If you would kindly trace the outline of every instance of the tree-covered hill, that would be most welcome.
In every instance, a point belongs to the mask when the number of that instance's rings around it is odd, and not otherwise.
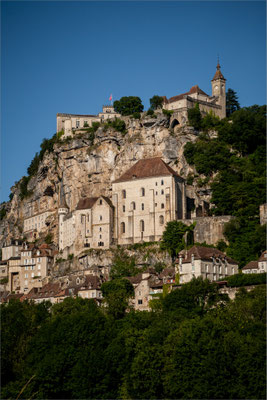
[[[155,312],[134,312],[114,313],[114,302],[103,308],[97,307],[93,300],[67,298],[63,303],[54,305],[47,303],[36,304],[14,301],[1,306],[1,323],[2,327],[1,346],[2,398],[67,399],[241,399],[263,399],[265,395],[266,374],[265,363],[265,306],[266,296],[265,285],[257,287],[249,293],[242,287],[234,301],[230,301],[226,295],[220,295],[216,285],[198,278],[168,294],[159,301],[160,305]]]
[[[265,145],[266,135],[266,106],[255,106],[239,109],[222,121],[211,115],[198,119],[200,134],[196,143],[186,143],[184,154],[188,163],[195,166],[197,173],[206,175],[212,190],[212,201],[214,205],[211,212],[215,215],[232,215],[237,218],[227,225],[225,231],[225,236],[229,243],[227,254],[237,260],[242,267],[249,261],[257,258],[265,248],[265,227],[259,225],[259,206],[266,202],[266,149]],[[216,130],[218,134],[217,138],[210,138],[208,130]],[[194,125],[196,109],[190,122]]]

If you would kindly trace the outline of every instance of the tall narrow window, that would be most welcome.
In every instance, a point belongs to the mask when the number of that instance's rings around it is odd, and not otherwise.
[[[126,190],[122,190],[122,198],[124,198],[125,200],[126,196]]]
[[[161,203],[161,208],[164,209],[164,203]]]
[[[121,224],[121,234],[124,234],[125,232],[125,224],[123,221]]]
[[[144,210],[144,203],[141,204],[141,209]]]
[[[164,224],[164,217],[165,216],[161,215],[159,217],[159,224],[162,225]]]
[[[141,188],[141,195],[142,197],[145,196],[145,189],[143,188]]]
[[[144,221],[142,220],[140,220],[140,231],[143,232],[144,232],[145,228]]]
[[[136,205],[135,202],[132,202],[131,205],[131,209],[134,210],[136,209]]]
[[[164,185],[164,180],[161,180],[161,185]]]
[[[125,212],[125,205],[123,205],[122,210],[123,208],[123,212]]]

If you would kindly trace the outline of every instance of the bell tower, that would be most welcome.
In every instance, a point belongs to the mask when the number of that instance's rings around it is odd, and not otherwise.
[[[221,67],[219,63],[219,58],[218,61],[216,69],[217,69],[215,74],[212,80],[211,79],[212,87],[212,96],[216,97],[217,99],[216,104],[220,105],[221,107],[221,113],[220,117],[225,119],[226,115],[226,89],[225,84],[226,80],[223,75],[220,69]]]

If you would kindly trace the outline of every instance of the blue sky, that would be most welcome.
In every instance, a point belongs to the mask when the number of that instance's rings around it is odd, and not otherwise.
[[[1,1],[1,8],[1,201],[7,200],[12,185],[27,173],[27,168],[37,151],[43,138],[50,138],[56,131],[56,112],[97,114],[113,93],[113,101],[123,96],[139,96],[142,100],[146,110],[149,106],[149,98],[156,94],[169,97],[188,91],[192,85],[198,84],[202,90],[211,93],[211,80],[215,72],[218,54],[227,85],[237,92],[241,106],[266,103],[266,42],[265,37],[266,19],[265,2],[232,1],[178,1],[94,2],[76,1],[48,2],[31,1],[27,2]]]

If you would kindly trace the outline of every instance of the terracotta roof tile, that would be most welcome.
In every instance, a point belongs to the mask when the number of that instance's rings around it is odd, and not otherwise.
[[[192,87],[191,88],[188,92],[175,96],[172,97],[166,102],[171,103],[177,101],[178,101],[184,98],[184,96],[185,96],[196,93],[201,94],[207,96],[209,96],[201,89],[200,89],[198,85],[196,85]]]
[[[258,261],[250,261],[247,265],[242,268],[242,270],[253,269],[258,269]]]
[[[95,203],[97,201],[98,197],[90,197],[92,198],[88,198],[80,199],[77,205],[76,209],[79,210],[88,209],[92,208],[92,207]]]
[[[229,263],[238,265],[236,264],[239,264],[234,260],[227,256],[221,251],[215,248],[206,247],[202,246],[193,246],[191,249],[187,250],[187,254],[186,256],[186,251],[184,250],[179,253],[181,255],[185,255],[185,259],[184,257],[183,263],[186,263],[191,262],[191,258],[193,254],[195,259],[207,260],[211,260],[212,257],[226,259]]]
[[[264,251],[261,255],[259,259],[258,258],[258,262],[267,261],[267,251]]]
[[[215,80],[219,79],[226,80],[223,75],[220,69],[220,65],[218,61],[217,67],[216,67],[217,69],[215,74],[212,80],[212,81]]]
[[[152,158],[140,160],[129,169],[126,172],[113,182],[114,183],[129,181],[135,179],[140,179],[150,177],[156,177],[172,175],[173,176],[180,176],[176,172],[163,161],[160,157],[155,157],[157,158]]]

